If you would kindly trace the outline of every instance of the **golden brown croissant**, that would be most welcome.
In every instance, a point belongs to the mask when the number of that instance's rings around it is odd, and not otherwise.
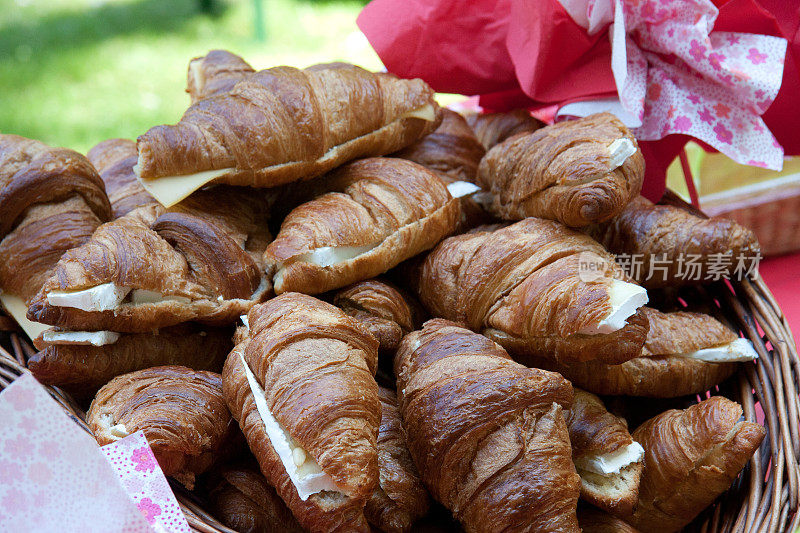
[[[0,135],[0,290],[4,304],[21,324],[29,325],[25,318],[27,304],[51,274],[53,268],[64,252],[86,242],[98,226],[111,218],[111,208],[100,176],[85,157],[71,150],[51,147],[40,142],[13,135]],[[39,334],[33,328],[27,328],[31,337]]]
[[[236,54],[223,50],[212,50],[206,55],[192,59],[189,64],[187,75],[187,86],[186,91],[190,96],[192,105],[199,100],[228,92],[240,81],[255,71],[246,61]]]
[[[473,130],[477,138],[487,151],[498,144],[515,135],[522,133],[532,133],[546,125],[532,116],[527,110],[517,109],[509,112],[491,113],[471,113],[466,115],[466,121]]]
[[[276,238],[267,248],[264,257],[267,268],[276,271],[273,281],[276,293],[295,291],[311,294],[317,294],[382,274],[399,263],[432,247],[455,229],[459,214],[459,202],[452,198],[440,178],[430,170],[409,161],[395,158],[368,158],[343,166],[327,179],[332,191],[297,207],[286,217]]]
[[[333,306],[306,295],[286,293],[251,309],[248,315],[248,330],[228,357],[223,370],[223,389],[228,406],[242,429],[263,473],[303,527],[312,531],[370,531],[362,509],[378,483],[377,435],[381,416],[377,385],[373,377],[376,368],[378,343],[359,322]]]
[[[647,332],[647,320],[635,310],[646,302],[646,292],[639,287],[613,278],[622,274],[610,255],[595,241],[554,221],[530,218],[499,229],[480,227],[469,233],[448,238],[429,254],[413,278],[421,301],[433,315],[457,321],[476,331],[482,331],[516,356],[548,357],[562,362],[595,359],[615,364],[639,355]],[[595,269],[582,272],[584,262]]]
[[[276,532],[293,533],[303,533],[302,529],[286,506],[260,472],[248,467],[235,466],[222,468],[214,472],[208,497],[212,513],[225,525],[241,533],[272,533]]]
[[[760,247],[753,232],[731,220],[713,218],[705,219],[679,207],[668,205],[655,205],[643,197],[638,197],[627,205],[623,211],[607,222],[588,227],[584,230],[603,244],[610,252],[627,258],[633,278],[648,288],[656,288],[701,283],[709,277],[722,276],[733,279],[737,274],[743,274],[750,268],[752,260],[760,254]]]
[[[578,518],[579,524],[583,533],[640,533],[635,528],[621,519],[606,513],[598,509],[586,506],[578,509]]]
[[[516,136],[492,148],[481,161],[478,174],[478,185],[492,193],[491,211],[505,220],[517,220],[531,216],[557,220],[571,227],[580,227],[607,220],[621,212],[627,203],[639,194],[643,182],[644,160],[633,135],[617,118],[607,112],[576,120],[563,122],[542,128],[531,134]]]
[[[96,145],[88,152],[87,157],[97,170],[105,185],[106,192],[111,203],[114,218],[118,218],[139,207],[155,203],[155,199],[146,192],[136,178],[133,168],[137,161],[138,155],[135,142],[127,139],[109,139]]]
[[[28,360],[28,367],[39,382],[60,387],[78,399],[92,398],[100,387],[117,376],[151,367],[167,365],[178,365],[200,370],[220,371],[224,361],[232,346],[230,330],[226,328],[201,328],[188,324],[163,329],[154,333],[100,335],[98,343],[92,332],[86,332],[87,337],[76,339],[76,335],[63,335],[59,338],[58,332],[45,333],[33,342],[42,350]],[[56,339],[44,340],[55,335]]]
[[[87,413],[87,423],[101,446],[111,443],[138,431],[143,431],[164,474],[173,477],[192,491],[196,475],[207,470],[223,452],[223,448],[235,428],[224,400],[220,375],[212,372],[194,370],[180,366],[160,366],[146,369],[116,377],[99,390]]]
[[[645,467],[641,482],[638,505],[634,514],[626,520],[641,531],[678,531],[686,525],[730,486],[752,456],[765,436],[765,430],[761,425],[741,419],[743,410],[739,404],[720,396],[716,396],[683,410],[670,410],[642,424],[632,435],[645,448]]]
[[[463,525],[467,532],[534,531],[579,531],[575,513],[581,482],[572,463],[568,432],[561,409],[572,402],[572,386],[558,374],[527,368],[512,361],[503,349],[484,337],[444,320],[435,319],[425,323],[423,329],[405,336],[395,360],[399,406],[411,454],[426,485],[435,499],[445,505]]]
[[[639,485],[643,467],[642,459],[644,451],[639,443],[633,441],[627,427],[625,420],[608,412],[602,401],[595,395],[576,388],[574,392],[574,400],[570,408],[564,412],[572,448],[572,455],[577,471],[581,478],[581,498],[602,509],[617,515],[630,515],[638,499]]]
[[[275,67],[246,76],[229,91],[195,102],[176,125],[156,126],[138,138],[139,157],[136,171],[146,189],[163,204],[169,206],[181,200],[192,191],[210,182],[269,187],[318,176],[348,161],[361,157],[383,155],[402,149],[436,128],[441,118],[432,90],[421,80],[403,80],[386,73],[372,73],[350,64],[335,63],[314,66],[301,70],[290,67]]]
[[[270,284],[262,263],[263,252],[270,238],[266,225],[268,206],[267,198],[258,192],[236,187],[217,187],[211,190],[202,191],[173,208],[165,209],[157,204],[143,207],[100,227],[85,245],[69,251],[58,263],[54,273],[31,303],[29,318],[69,330],[109,330],[115,332],[146,332],[192,320],[213,324],[229,324],[270,293]]]
[[[377,442],[379,469],[379,483],[366,503],[365,514],[369,522],[382,531],[389,533],[401,533],[410,531],[413,524],[427,513],[430,503],[428,494],[421,481],[408,449],[406,434],[401,424],[396,395],[393,391],[380,386],[379,393],[381,404],[381,422]]]
[[[642,308],[649,324],[649,331],[641,356],[617,365],[605,364],[599,361],[593,361],[559,364],[543,358],[517,357],[523,363],[559,372],[576,385],[597,394],[660,397],[674,397],[697,393],[708,390],[733,374],[737,368],[737,361],[751,360],[758,357],[749,341],[737,337],[736,333],[711,316],[699,313],[681,312],[663,313],[650,308]]]
[[[411,297],[392,284],[379,278],[374,278],[355,283],[336,292],[333,298],[333,303],[347,314],[361,321],[365,328],[379,340],[381,351],[389,352],[393,355],[404,335],[411,332],[420,323],[421,311]]]

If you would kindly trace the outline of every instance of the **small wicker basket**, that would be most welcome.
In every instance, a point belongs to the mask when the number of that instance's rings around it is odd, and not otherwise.
[[[673,295],[684,305],[700,298],[706,306],[710,305],[752,341],[760,357],[754,363],[743,363],[736,374],[714,389],[691,400],[698,401],[713,394],[724,394],[742,405],[747,420],[762,422],[767,429],[767,436],[749,464],[726,493],[721,496],[689,526],[688,530],[706,532],[763,532],[796,531],[800,526],[798,499],[800,495],[800,396],[800,359],[789,326],[778,305],[761,278],[739,282],[718,282],[700,289],[689,289]],[[10,318],[0,315],[0,391],[26,371],[26,361],[35,351]],[[171,484],[191,528],[204,532],[232,532],[204,510],[205,502],[176,483]],[[71,397],[56,387],[46,387],[51,395],[82,428],[89,431],[84,421],[85,413]],[[674,196],[668,196],[664,201],[684,204]]]

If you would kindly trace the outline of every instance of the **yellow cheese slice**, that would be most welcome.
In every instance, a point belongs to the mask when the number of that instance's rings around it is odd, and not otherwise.
[[[204,171],[193,174],[174,176],[168,176],[151,179],[138,179],[146,191],[165,207],[171,207],[187,197],[192,193],[217,178],[233,171],[232,167],[223,169]]]
[[[31,321],[26,316],[28,307],[22,299],[17,296],[6,293],[0,293],[0,302],[13,319],[19,324],[31,340],[35,339],[45,330],[51,327],[48,325]]]
[[[431,104],[427,104],[417,109],[404,114],[399,118],[419,118],[431,122],[435,121],[436,117],[434,106]]]

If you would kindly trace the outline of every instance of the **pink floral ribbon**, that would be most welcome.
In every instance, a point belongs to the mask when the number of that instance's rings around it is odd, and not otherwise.
[[[609,32],[612,44],[612,67],[622,108],[636,120],[634,134],[641,140],[658,140],[670,134],[686,134],[701,140],[740,163],[781,170],[783,162],[783,149],[760,118],[775,98],[781,86],[787,43],[785,39],[765,35],[712,31],[718,12],[717,8],[708,0],[559,0],[575,22],[593,34],[612,22]]]

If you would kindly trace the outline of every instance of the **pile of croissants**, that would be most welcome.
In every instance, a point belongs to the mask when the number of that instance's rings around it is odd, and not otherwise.
[[[679,531],[729,488],[764,439],[764,427],[744,419],[742,406],[720,395],[670,410],[671,400],[712,390],[758,353],[714,307],[686,308],[660,296],[688,282],[671,269],[657,281],[631,275],[614,258],[625,253],[674,259],[684,252],[698,254],[701,271],[715,254],[757,253],[754,233],[727,220],[707,219],[676,205],[655,205],[640,196],[645,164],[634,135],[610,113],[545,125],[524,112],[462,115],[438,106],[428,85],[339,63],[255,70],[239,56],[218,50],[189,62],[187,91],[192,102],[178,124],[156,126],[134,140],[108,139],[84,154],[13,135],[0,135],[0,300],[40,350],[27,363],[39,382],[61,388],[88,407],[87,422],[101,445],[143,430],[164,473],[195,492],[217,519],[239,531],[387,532],[463,530],[469,532],[560,531]]]

